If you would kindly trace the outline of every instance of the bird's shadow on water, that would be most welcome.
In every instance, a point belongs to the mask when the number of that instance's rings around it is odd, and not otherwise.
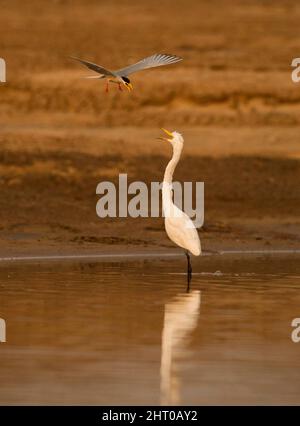
[[[181,386],[179,355],[184,353],[188,350],[189,336],[196,328],[198,324],[198,318],[200,314],[201,296],[201,290],[192,290],[192,271],[189,257],[187,254],[187,268],[186,272],[179,273],[178,275],[184,275],[186,279],[186,283],[181,292],[172,298],[172,300],[164,305],[164,320],[162,332],[161,349],[160,378],[160,397],[162,405],[169,405],[180,404],[181,400]]]
[[[201,296],[200,290],[190,290],[190,280],[189,278],[187,291],[184,293],[180,293],[173,297],[171,301],[165,304],[164,309],[164,318],[162,334],[160,373],[160,392],[162,405],[169,405],[180,404],[181,396],[181,386],[179,365],[179,355],[182,359],[182,354],[186,352],[189,343],[188,338],[191,333],[198,326],[198,318],[200,314]]]

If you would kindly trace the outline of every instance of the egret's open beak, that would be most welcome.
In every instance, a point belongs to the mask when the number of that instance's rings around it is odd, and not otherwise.
[[[131,83],[127,83],[126,86],[128,90],[128,91],[132,91],[133,89],[133,87]]]
[[[171,142],[174,136],[173,136],[172,132],[169,131],[163,128],[162,129],[171,139],[163,137],[160,137],[157,139],[161,140]]]

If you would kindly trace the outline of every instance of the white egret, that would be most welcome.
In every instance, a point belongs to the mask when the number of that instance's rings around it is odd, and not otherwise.
[[[165,227],[168,237],[176,244],[184,249],[187,259],[187,266],[188,282],[192,275],[192,270],[190,257],[190,253],[196,256],[201,255],[201,245],[198,233],[190,217],[176,206],[173,202],[173,193],[172,186],[173,174],[182,152],[184,140],[181,134],[175,131],[171,132],[165,129],[161,129],[167,134],[168,138],[164,137],[159,139],[170,142],[173,148],[173,155],[165,170],[162,189],[162,203],[165,220]]]

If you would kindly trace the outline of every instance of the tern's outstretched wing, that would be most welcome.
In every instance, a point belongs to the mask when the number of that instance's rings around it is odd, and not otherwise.
[[[114,71],[118,76],[126,76],[135,72],[154,67],[157,67],[172,64],[178,62],[182,60],[183,59],[177,56],[165,54],[155,54],[142,60],[134,64],[118,70]]]
[[[80,59],[75,57],[71,57],[71,59],[78,61],[90,69],[102,75],[103,76],[116,76],[115,73],[100,66],[94,63],[83,60]]]

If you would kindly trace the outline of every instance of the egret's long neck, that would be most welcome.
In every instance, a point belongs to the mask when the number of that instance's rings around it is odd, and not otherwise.
[[[180,158],[181,154],[182,148],[176,148],[176,150],[173,146],[173,155],[167,166],[165,171],[164,176],[163,182],[170,184],[172,183],[173,178],[173,174],[177,164]]]
[[[162,190],[162,197],[163,209],[165,217],[172,216],[173,208],[173,195],[172,186],[173,174],[181,155],[182,147],[178,147],[174,148],[173,146],[173,155],[166,168],[163,181]]]

